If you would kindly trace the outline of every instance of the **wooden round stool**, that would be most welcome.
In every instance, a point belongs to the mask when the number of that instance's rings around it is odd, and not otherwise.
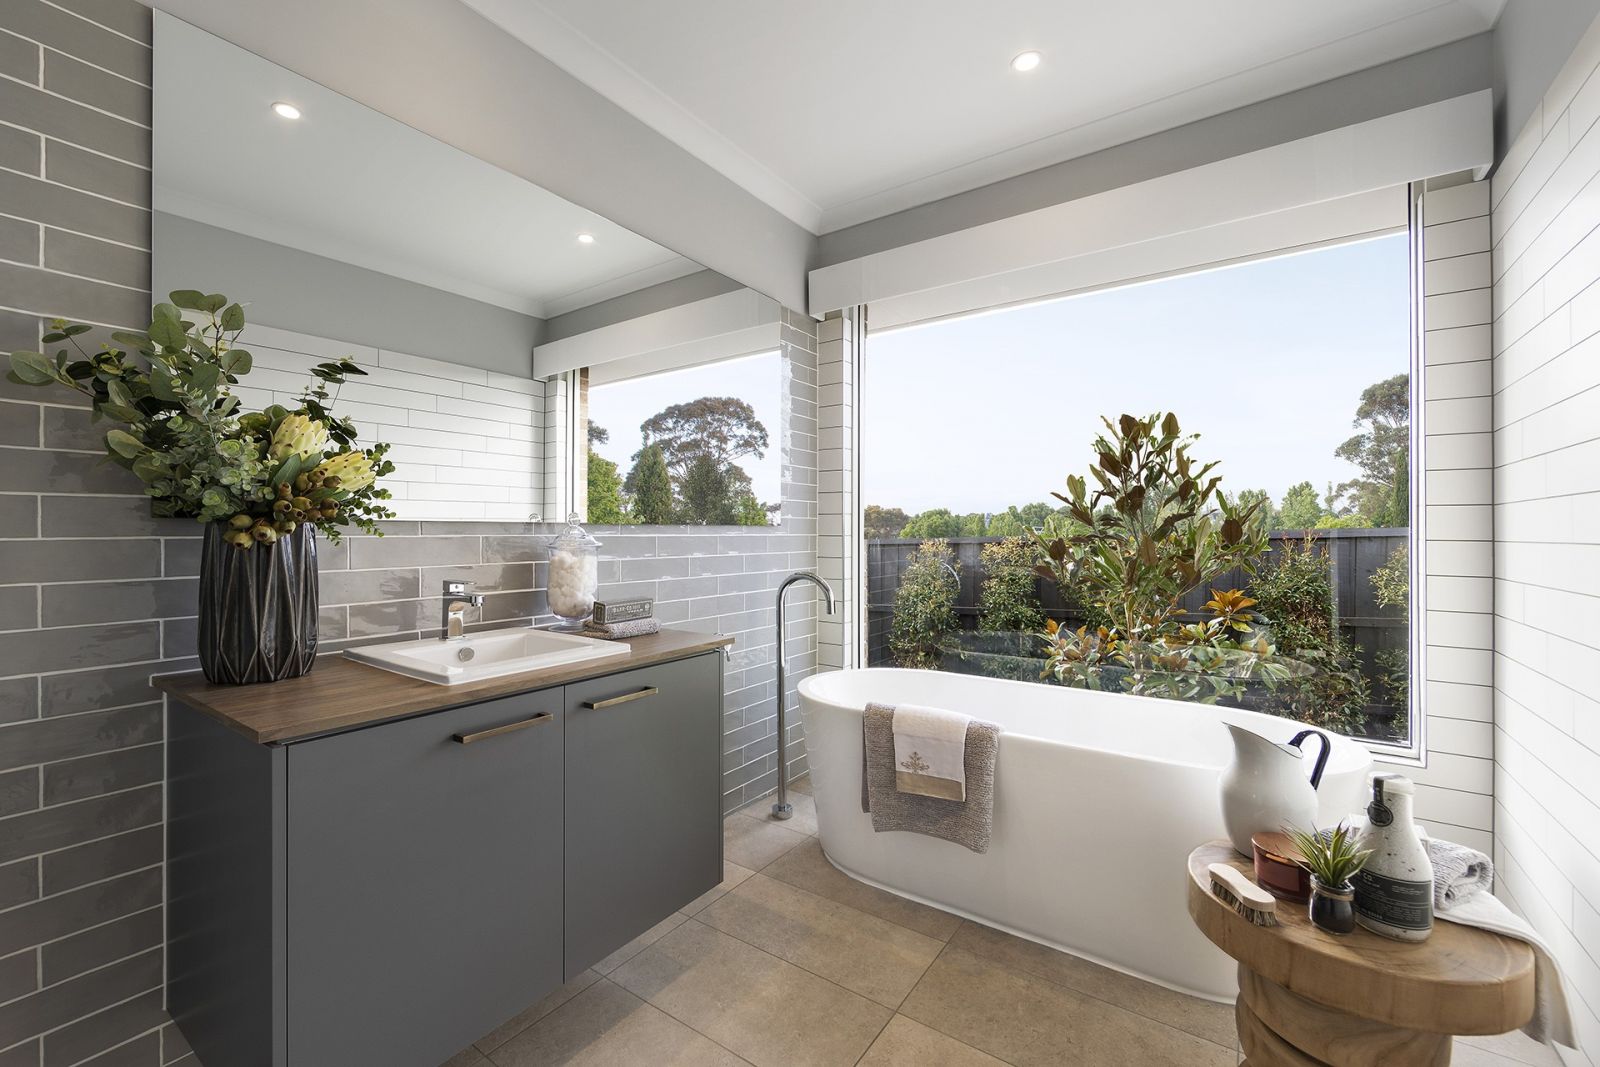
[[[1405,944],[1360,929],[1348,935],[1331,935],[1312,926],[1305,905],[1279,900],[1276,927],[1255,926],[1211,893],[1208,866],[1227,862],[1250,876],[1252,865],[1223,840],[1198,847],[1189,857],[1188,910],[1194,922],[1213,943],[1239,962],[1240,994],[1235,1006],[1240,1043],[1249,1067],[1440,1067],[1450,1062],[1453,1035],[1495,1035],[1526,1025],[1534,1010],[1534,955],[1526,943],[1493,933],[1440,920],[1426,942]]]

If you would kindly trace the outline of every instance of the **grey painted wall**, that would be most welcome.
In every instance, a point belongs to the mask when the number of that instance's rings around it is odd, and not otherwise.
[[[1600,0],[1509,0],[1493,32],[1492,69],[1496,100],[1496,132],[1497,160],[1503,157],[1586,30],[1600,13]]]
[[[1490,83],[1490,34],[1482,34],[1277,97],[821,236],[814,266],[832,264],[1034,210],[1489,87]]]
[[[741,289],[740,283],[710,270],[698,272],[599,302],[547,320],[544,341],[553,341],[674,307]]]
[[[805,275],[814,240],[811,234],[455,0],[274,0],[155,0],[153,5],[599,213],[660,244],[793,307],[805,307]]]
[[[157,210],[152,227],[154,293],[162,295],[179,288],[202,288],[248,299],[250,320],[284,329],[526,377],[531,376],[533,346],[543,340],[545,320],[406,280]]]

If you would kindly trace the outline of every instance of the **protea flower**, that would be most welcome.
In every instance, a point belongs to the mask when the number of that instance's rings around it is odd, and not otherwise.
[[[371,485],[376,478],[366,454],[358,451],[338,453],[324,461],[313,473],[313,477],[321,477],[325,482],[330,477],[339,479],[336,484],[340,489],[354,492]]]
[[[320,453],[328,443],[328,433],[324,424],[303,414],[295,413],[284,417],[273,434],[269,452],[272,460],[281,461],[292,455],[304,457],[313,456]]]

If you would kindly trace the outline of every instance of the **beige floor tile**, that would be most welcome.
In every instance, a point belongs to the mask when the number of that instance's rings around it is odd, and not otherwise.
[[[1230,1067],[1237,1061],[1234,1051],[1027,972],[1012,969],[959,948],[947,946],[902,1006],[901,1013],[960,1041],[1021,1067],[1037,1065],[1104,1067]]]
[[[612,979],[645,1000],[760,1067],[848,1067],[858,1061],[891,1016],[890,1010],[693,919],[679,927],[617,970]]]
[[[610,981],[602,980],[497,1050],[492,1057],[499,1067],[555,1067],[561,1065],[608,1067],[635,1065],[654,1067],[739,1067],[747,1062]]]
[[[498,1047],[552,1012],[601,979],[600,975],[592,969],[585,971],[574,979],[548,994],[538,1002],[520,1013],[474,1043],[476,1048],[485,1053],[491,1053]]]
[[[950,938],[950,944],[1012,969],[1045,978],[1221,1045],[1234,1047],[1237,1035],[1233,1007],[1188,996],[1016,936],[968,921]]]
[[[812,795],[813,791],[809,772],[790,782],[789,789],[792,793],[800,793],[808,795]]]
[[[736,813],[724,820],[724,858],[750,870],[759,870],[809,838],[805,835],[788,829],[777,821],[756,819]]]
[[[595,964],[592,969],[602,975],[608,975],[617,968],[687,920],[687,916],[678,912],[674,913]]]
[[[1004,1067],[1004,1062],[901,1015],[896,1015],[859,1063],[859,1067],[978,1067]]]
[[[725,860],[723,865],[724,875],[721,883],[681,909],[682,913],[688,916],[696,915],[712,902],[718,899],[755,873],[751,870]]]
[[[791,789],[788,798],[792,811],[791,819],[781,821],[771,819],[771,806],[777,801],[774,794],[741,809],[740,814],[753,818],[770,822],[775,822],[787,829],[807,835],[815,835],[818,831],[816,811],[814,799],[810,794],[798,792]]]
[[[942,942],[758,873],[703,911],[698,920],[891,1008],[897,1007],[941,950]]]
[[[940,940],[947,940],[960,926],[963,920],[959,917],[876,888],[852,878],[835,868],[827,859],[818,840],[812,839],[801,844],[770,865],[763,873],[770,877]]]
[[[1457,1037],[1452,1062],[1457,1067],[1488,1067],[1502,1065],[1506,1067],[1562,1067],[1561,1057],[1553,1048],[1533,1040],[1518,1030],[1503,1035]]]
[[[493,1067],[490,1063],[476,1048],[469,1046],[445,1062],[441,1067]]]

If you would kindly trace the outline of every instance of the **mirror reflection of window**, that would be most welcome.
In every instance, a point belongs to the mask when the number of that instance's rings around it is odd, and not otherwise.
[[[781,498],[781,364],[779,352],[773,351],[599,385],[589,385],[586,373],[580,379],[580,402],[586,418],[588,517],[590,524],[724,526],[766,526],[778,524]]]

